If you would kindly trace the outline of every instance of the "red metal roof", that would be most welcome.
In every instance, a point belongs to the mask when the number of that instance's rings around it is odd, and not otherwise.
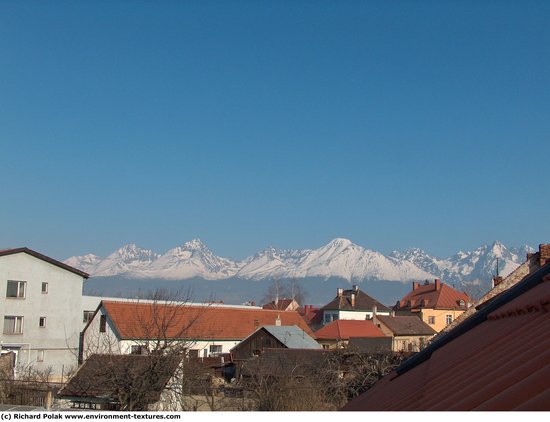
[[[327,325],[316,331],[313,335],[314,338],[319,339],[348,339],[354,337],[385,337],[384,333],[369,320],[337,320]]]
[[[459,291],[444,283],[428,283],[417,287],[410,292],[398,302],[400,309],[407,308],[416,309],[420,308],[441,309],[459,309],[466,310],[468,303],[473,301],[466,293]],[[465,304],[460,305],[461,299]]]
[[[276,319],[280,317],[281,325],[296,325],[309,334],[313,333],[302,317],[295,311],[277,311],[258,309],[226,308],[213,305],[195,306],[146,303],[103,301],[102,305],[120,338],[125,339],[136,339],[157,338],[164,335],[168,338],[189,339],[216,339],[221,340],[244,339],[260,327],[266,325],[276,325]]]
[[[63,263],[54,259],[25,247],[20,248],[10,249],[0,251],[0,256],[13,255],[11,254],[24,253],[33,256],[44,261],[78,275],[84,278],[89,278],[89,274],[80,270]]]
[[[463,411],[468,410],[550,410],[550,263],[523,281],[439,339],[426,349],[404,363],[401,367],[378,382],[367,392],[348,403],[342,410],[382,411],[393,410]]]

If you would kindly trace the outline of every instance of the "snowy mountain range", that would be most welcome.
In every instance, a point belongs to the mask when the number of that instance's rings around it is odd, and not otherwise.
[[[508,248],[498,241],[490,245],[484,245],[470,252],[461,252],[444,259],[433,257],[421,249],[413,248],[401,252],[395,251],[386,256],[379,252],[361,247],[346,239],[338,238],[317,249],[293,250],[281,250],[271,247],[241,261],[218,257],[202,242],[196,239],[161,254],[129,244],[122,247],[104,258],[91,254],[71,257],[64,262],[96,277],[107,276],[123,276],[127,278],[181,280],[198,277],[208,280],[221,280],[231,278],[258,280],[273,278],[339,277],[352,282],[367,280],[387,280],[403,282],[439,278],[445,282],[460,283],[480,281],[486,284],[497,271],[496,266],[498,257],[500,275],[506,276],[525,260],[526,254],[533,251],[532,247]]]

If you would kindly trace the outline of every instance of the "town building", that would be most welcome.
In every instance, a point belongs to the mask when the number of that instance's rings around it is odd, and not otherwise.
[[[394,310],[397,315],[413,315],[417,316],[436,331],[439,332],[459,316],[472,306],[472,299],[465,293],[459,291],[437,279],[432,283],[427,281],[422,285],[418,282],[412,282],[412,291],[396,303]]]
[[[550,411],[550,337],[546,334],[550,333],[550,262],[506,291],[496,297],[452,330],[436,338],[430,345],[401,364],[397,369],[380,380],[364,393],[344,406],[342,410],[361,411]]]
[[[322,348],[318,343],[302,329],[296,326],[262,326],[253,333],[231,349],[231,356],[233,361],[239,361],[248,359],[255,356],[258,356],[267,348],[318,349]]]
[[[346,348],[351,338],[382,338],[387,336],[370,320],[336,320],[314,332],[313,336],[324,349],[339,349]]]
[[[2,353],[14,352],[15,360],[15,376],[18,372],[31,368],[35,371],[48,374],[51,381],[62,379],[67,373],[76,368],[80,333],[82,329],[81,313],[82,291],[83,283],[89,276],[84,272],[44,255],[27,248],[19,248],[0,251],[0,316],[3,321],[3,328],[0,340]]]
[[[275,311],[252,307],[217,304],[160,303],[153,301],[102,301],[91,320],[83,331],[80,352],[80,361],[85,360],[89,355],[97,353],[131,354],[146,354],[162,348],[175,346],[185,349],[189,357],[209,357],[227,353],[240,342],[261,327],[274,325],[287,326],[297,326],[308,334],[312,331],[296,311]]]
[[[418,352],[427,346],[429,342],[437,333],[435,330],[416,316],[398,316],[374,315],[372,322],[377,327],[387,336],[392,337],[392,351],[397,352]]]
[[[357,285],[353,285],[353,289],[348,289],[338,288],[336,297],[330,302],[321,308],[320,312],[322,316],[322,324],[325,325],[337,320],[362,320],[371,319],[374,313],[388,315],[392,312],[389,308],[359,289]]]
[[[282,299],[276,299],[268,303],[263,305],[262,309],[274,310],[289,311],[293,311],[298,310],[299,306],[298,302],[293,299],[284,298]]]

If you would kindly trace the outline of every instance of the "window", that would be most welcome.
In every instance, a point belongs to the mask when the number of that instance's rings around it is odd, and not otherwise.
[[[44,360],[44,350],[37,350],[37,362],[43,362]]]
[[[428,316],[428,324],[434,325],[435,323],[435,316]]]
[[[39,320],[39,327],[41,328],[45,328],[46,326],[46,317],[40,317]]]
[[[42,282],[41,291],[42,294],[47,294],[48,292],[48,283],[46,282]]]
[[[105,333],[106,331],[106,315],[101,315],[100,320],[100,325],[99,330],[101,333]]]
[[[199,358],[199,350],[197,349],[193,349],[189,350],[189,358]]]
[[[147,353],[147,346],[141,345],[132,345],[131,348],[131,354],[138,355],[146,355]]]
[[[211,356],[216,356],[222,353],[222,345],[210,345],[209,347],[209,351]]]
[[[453,320],[452,316],[451,314],[447,314],[446,317],[446,323],[447,325],[451,323]]]
[[[23,316],[4,316],[4,325],[3,334],[23,334]]]
[[[92,318],[95,312],[96,311],[83,311],[83,321],[84,323],[88,323]]]
[[[9,298],[25,298],[25,292],[26,282],[24,281],[13,281],[9,280],[7,283],[7,290],[6,297]]]
[[[338,320],[338,313],[329,313],[325,312],[324,315],[324,324],[328,324],[334,321]]]

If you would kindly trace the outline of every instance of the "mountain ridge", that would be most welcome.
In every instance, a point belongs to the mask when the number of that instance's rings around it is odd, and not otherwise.
[[[447,258],[437,258],[418,248],[410,248],[404,251],[394,251],[388,255],[360,246],[345,238],[336,238],[318,249],[282,250],[271,246],[251,256],[239,261],[217,256],[199,239],[193,239],[162,254],[139,247],[132,243],[123,246],[105,258],[92,254],[71,257],[63,262],[87,272],[93,276],[120,276],[139,279],[183,280],[198,277],[208,280],[221,280],[233,278],[249,280],[260,280],[268,278],[294,278],[319,277],[323,278],[338,277],[351,282],[360,282],[364,280],[388,280],[404,282],[437,278],[449,282],[461,284],[474,281],[488,282],[497,271],[496,263],[499,258],[499,274],[506,276],[525,260],[526,253],[534,250],[528,245],[517,248],[508,248],[498,241],[479,247],[472,251],[460,251]]]

